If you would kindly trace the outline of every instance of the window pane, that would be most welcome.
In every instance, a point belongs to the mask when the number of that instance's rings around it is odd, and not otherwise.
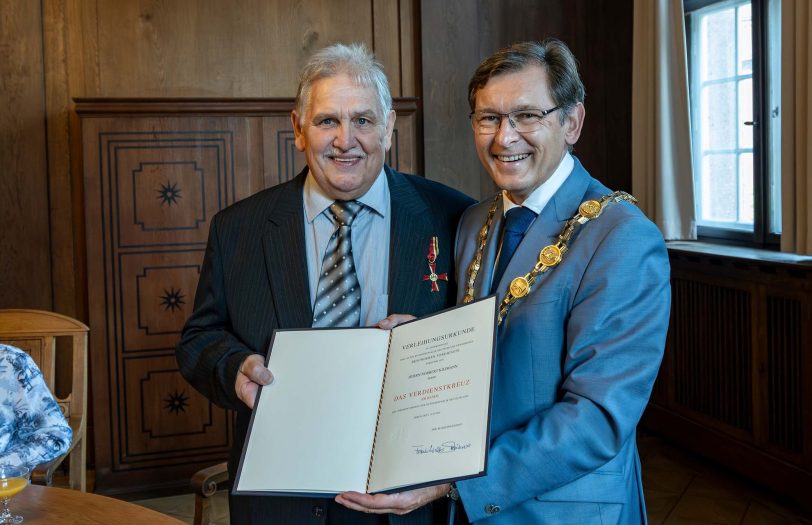
[[[735,222],[738,217],[737,204],[739,192],[737,179],[736,154],[709,154],[704,157],[702,165],[701,204],[701,215],[700,220],[705,221]]]
[[[688,35],[691,125],[697,222],[702,236],[740,241],[751,239],[757,244],[772,245],[781,231],[781,45],[781,0],[698,0],[687,4],[696,8],[686,13]]]
[[[701,133],[703,150],[735,149],[737,141],[736,105],[736,81],[708,84],[702,88],[702,102],[700,118],[702,129]]]
[[[729,8],[703,16],[701,24],[702,34],[700,47],[701,67],[701,81],[730,77],[735,74],[735,34],[736,12],[735,8]]]
[[[748,78],[740,81],[738,84],[738,114],[739,148],[753,148],[753,125],[744,125],[744,122],[753,122],[753,101],[752,78]]]
[[[738,74],[752,74],[752,27],[751,4],[746,4],[738,8],[738,25],[737,29],[738,39]]]
[[[739,157],[739,214],[738,221],[750,225],[754,224],[754,208],[753,163],[753,153],[742,153]]]

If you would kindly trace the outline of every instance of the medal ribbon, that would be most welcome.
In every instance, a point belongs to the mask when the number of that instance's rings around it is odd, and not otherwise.
[[[429,243],[427,258],[429,270],[429,274],[423,276],[423,281],[431,281],[431,292],[439,292],[438,280],[443,280],[448,281],[448,277],[447,273],[437,274],[436,271],[436,261],[439,251],[438,236],[433,236]]]

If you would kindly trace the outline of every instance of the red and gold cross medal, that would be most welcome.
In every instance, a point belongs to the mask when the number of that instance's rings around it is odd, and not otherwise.
[[[448,281],[447,273],[437,274],[436,269],[436,258],[439,250],[438,241],[438,237],[433,236],[430,241],[427,257],[429,270],[430,274],[422,276],[424,281],[431,281],[431,292],[439,292],[438,280]]]

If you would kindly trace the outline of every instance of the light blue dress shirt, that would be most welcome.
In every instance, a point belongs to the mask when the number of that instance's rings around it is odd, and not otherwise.
[[[40,371],[30,356],[16,347],[0,344],[0,463],[35,466],[53,459],[66,452],[72,440],[72,432],[44,380]]]
[[[361,326],[372,326],[388,315],[388,279],[391,212],[390,194],[385,173],[382,169],[376,180],[367,192],[356,200],[365,205],[353,221],[351,231],[352,250],[357,277],[361,287]],[[338,226],[329,210],[334,200],[326,196],[312,176],[308,175],[304,183],[303,196],[305,227],[305,240],[311,307],[315,302],[316,294],[322,263],[330,238]]]

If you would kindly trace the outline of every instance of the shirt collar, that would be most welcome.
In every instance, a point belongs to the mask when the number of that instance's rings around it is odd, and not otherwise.
[[[309,173],[304,182],[303,197],[306,218],[308,223],[312,223],[316,217],[325,211],[335,200],[327,196],[312,176]],[[367,192],[358,198],[356,200],[381,216],[385,218],[388,208],[389,194],[387,177],[383,168],[374,182]]]
[[[533,211],[538,215],[565,181],[574,168],[574,160],[571,154],[567,152],[550,178],[533,191],[521,205]],[[503,212],[505,213],[518,205],[511,201],[504,189],[502,193],[503,205]]]

